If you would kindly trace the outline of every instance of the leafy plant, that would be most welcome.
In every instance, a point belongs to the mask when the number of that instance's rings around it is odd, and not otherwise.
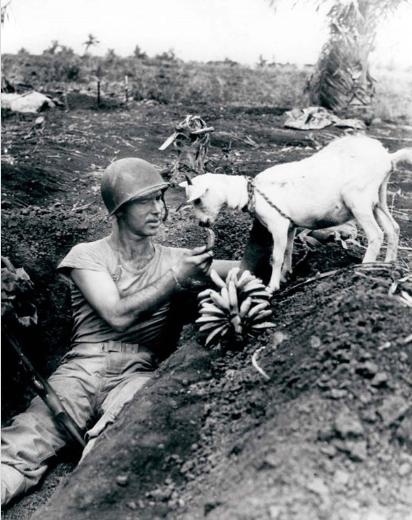
[[[29,300],[33,299],[33,285],[26,271],[22,268],[15,268],[8,258],[1,256],[1,294],[2,298],[1,307],[1,314],[3,319],[7,322],[14,323],[18,322],[22,326],[27,327],[33,324],[37,324],[37,311],[36,306]]]
[[[314,7],[318,9],[323,6],[328,7],[329,37],[322,50],[314,71],[306,87],[306,91],[312,104],[316,104],[335,111],[342,111],[352,106],[369,107],[375,94],[375,85],[369,70],[369,56],[373,49],[379,22],[386,16],[394,12],[404,0],[313,0]],[[270,5],[275,6],[280,0],[269,0]]]

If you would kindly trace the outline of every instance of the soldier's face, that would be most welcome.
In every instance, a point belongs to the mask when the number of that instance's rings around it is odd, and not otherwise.
[[[162,221],[163,203],[161,190],[143,198],[136,199],[125,204],[121,209],[119,216],[127,228],[134,234],[145,236],[152,236],[157,234]]]

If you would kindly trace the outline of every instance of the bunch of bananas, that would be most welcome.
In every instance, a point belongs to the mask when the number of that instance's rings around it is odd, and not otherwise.
[[[266,321],[272,314],[269,301],[270,295],[262,282],[248,271],[242,271],[238,268],[232,268],[224,281],[213,268],[209,276],[217,287],[217,290],[207,289],[198,294],[200,311],[200,316],[195,322],[200,325],[199,332],[208,334],[205,341],[205,347],[219,342],[225,336],[238,344],[243,343],[247,336],[273,326],[272,322]]]

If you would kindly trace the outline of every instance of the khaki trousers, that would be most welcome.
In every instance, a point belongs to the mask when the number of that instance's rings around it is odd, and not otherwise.
[[[150,379],[156,366],[152,354],[146,349],[117,342],[83,343],[76,346],[63,358],[62,363],[48,380],[62,401],[66,409],[81,430],[85,431],[93,419],[96,424],[86,432],[87,443],[82,456],[82,461],[97,439],[109,424],[113,423],[126,403],[132,400],[137,391]],[[25,492],[40,481],[47,468],[48,461],[67,443],[67,436],[58,429],[48,408],[39,397],[35,397],[26,411],[16,416],[11,425],[2,430],[2,504],[6,504],[14,497]]]

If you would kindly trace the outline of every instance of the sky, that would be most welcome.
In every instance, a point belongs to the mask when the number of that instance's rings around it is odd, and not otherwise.
[[[201,61],[229,59],[247,64],[257,64],[260,55],[268,61],[287,62],[300,64],[314,63],[327,36],[327,25],[325,21],[325,12],[316,12],[311,1],[303,0],[293,9],[293,0],[280,0],[276,12],[267,0],[11,0],[7,10],[8,16],[1,32],[1,53],[16,52],[23,47],[31,53],[41,53],[54,40],[71,47],[77,52],[83,52],[82,44],[90,32],[99,39],[100,43],[92,52],[103,56],[110,48],[120,55],[131,55],[136,44],[150,56],[172,49],[180,59]],[[412,65],[412,2],[401,7],[396,15],[381,25],[372,62],[404,67]],[[9,0],[1,0],[3,6]]]

